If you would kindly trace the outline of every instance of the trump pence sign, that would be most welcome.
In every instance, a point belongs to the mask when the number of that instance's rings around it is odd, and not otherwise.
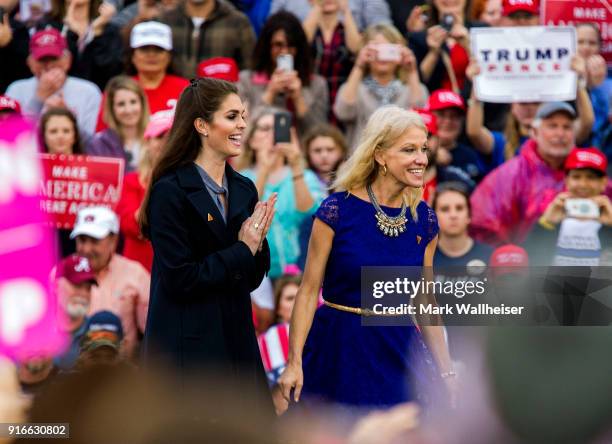
[[[482,72],[474,79],[474,86],[477,98],[482,101],[497,103],[559,101],[573,100],[576,96],[576,75],[571,69],[571,60],[576,52],[575,28],[571,27],[535,27],[471,28],[472,53],[479,63]]]

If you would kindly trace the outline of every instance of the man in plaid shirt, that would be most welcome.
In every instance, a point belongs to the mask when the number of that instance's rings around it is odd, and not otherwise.
[[[212,57],[226,57],[233,58],[237,63],[240,69],[245,69],[248,65],[255,43],[255,35],[249,20],[246,16],[225,0],[183,0],[176,9],[168,12],[162,16],[161,21],[169,25],[172,29],[175,66],[179,75],[188,78],[195,77],[198,63]]]

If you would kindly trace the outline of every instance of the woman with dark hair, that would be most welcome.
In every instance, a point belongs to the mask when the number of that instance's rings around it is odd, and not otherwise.
[[[40,138],[42,151],[49,154],[66,155],[83,154],[83,149],[79,135],[76,117],[72,112],[64,108],[50,108],[41,116],[39,128],[40,128]],[[61,228],[57,230],[57,243],[56,250],[59,259],[68,256],[76,251],[76,245],[74,240],[70,239],[71,228]]]
[[[248,104],[251,111],[262,105],[270,105],[288,109],[293,113],[299,130],[303,131],[315,123],[327,121],[329,105],[327,83],[322,77],[313,74],[313,66],[309,44],[301,24],[292,13],[281,11],[269,17],[259,37],[254,52],[252,64],[255,69],[241,71],[238,87],[241,96]],[[279,59],[283,61],[281,66],[276,66]]]
[[[105,119],[109,127],[95,135],[89,143],[87,150],[88,154],[92,155],[121,158],[125,161],[125,173],[135,170],[138,166],[141,148],[144,141],[143,136],[149,118],[147,102],[144,92],[138,83],[130,77],[124,76],[117,76],[109,82],[105,91],[104,113]]]
[[[261,404],[271,410],[271,403],[251,317],[250,292],[259,286],[270,265],[269,249],[265,238],[273,218],[275,195],[265,202],[258,202],[257,190],[252,182],[234,171],[227,161],[241,153],[241,139],[246,126],[244,118],[246,111],[233,84],[220,80],[205,78],[193,81],[180,97],[169,139],[154,168],[139,217],[142,231],[152,242],[154,254],[151,282],[151,295],[144,341],[144,358],[148,365],[160,363],[174,367],[181,384],[185,387],[185,378],[191,373],[205,370],[214,371],[230,379],[234,378],[262,390]]]
[[[125,73],[138,82],[144,91],[147,98],[149,112],[150,116],[158,112],[174,108],[182,91],[190,83],[185,79],[173,74],[172,65],[172,31],[168,25],[153,21],[146,21],[138,24],[132,28],[130,35],[130,47],[126,52],[126,62]],[[108,122],[105,122],[103,117],[105,95],[98,115],[97,132],[107,128]]]
[[[63,154],[67,155],[74,154],[83,154],[83,151],[79,135],[77,123],[75,115],[70,111],[64,108],[50,108],[41,116],[40,125],[40,138],[42,142],[43,152],[51,154]]]
[[[121,73],[121,55],[123,51],[123,45],[118,28],[109,23],[116,11],[115,7],[110,3],[99,0],[51,0],[51,11],[36,24],[36,28],[41,30],[50,26],[59,30],[66,38],[71,53],[73,57],[69,75],[86,79],[95,83],[102,90],[110,78]]]
[[[468,0],[447,1],[439,0],[429,0],[429,18],[426,24],[427,28],[409,35],[409,44],[417,59],[421,77],[429,90],[446,89],[459,93],[464,87],[465,81],[465,71],[470,61],[469,34],[469,29],[474,26],[479,26],[478,22],[469,22],[468,17]]]

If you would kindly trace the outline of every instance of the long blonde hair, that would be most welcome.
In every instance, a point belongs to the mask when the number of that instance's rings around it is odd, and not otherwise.
[[[136,94],[140,101],[142,110],[138,125],[138,134],[141,141],[149,119],[148,102],[143,89],[135,80],[127,76],[120,75],[110,79],[105,90],[106,100],[104,105],[103,116],[107,126],[116,132],[124,143],[125,141],[121,125],[118,121],[113,110],[115,94],[122,89],[130,91]]]
[[[410,128],[421,128],[427,135],[427,129],[419,114],[394,105],[388,105],[379,108],[371,115],[362,133],[360,143],[346,162],[340,167],[335,180],[331,187],[332,189],[349,191],[353,189],[360,188],[372,183],[378,175],[380,167],[375,160],[375,150],[385,150],[393,146],[402,135]],[[404,200],[410,208],[413,219],[417,221],[417,207],[422,199],[423,187],[416,188],[407,187],[404,192]]]
[[[378,23],[380,24],[371,25],[364,30],[362,41],[362,46],[365,46],[379,34],[392,44],[397,44],[403,46],[407,46],[407,42],[398,29],[392,25],[383,23]],[[407,77],[406,69],[399,63],[395,75],[402,83],[406,83]],[[364,72],[365,75],[369,75],[370,71],[369,65],[366,65]]]

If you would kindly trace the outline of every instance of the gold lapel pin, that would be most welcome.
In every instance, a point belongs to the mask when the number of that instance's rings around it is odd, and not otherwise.
[[[418,235],[416,236],[417,244],[420,244],[422,238],[420,238],[422,237]]]
[[[209,212],[208,214],[208,222],[213,221],[213,218],[211,214]]]

